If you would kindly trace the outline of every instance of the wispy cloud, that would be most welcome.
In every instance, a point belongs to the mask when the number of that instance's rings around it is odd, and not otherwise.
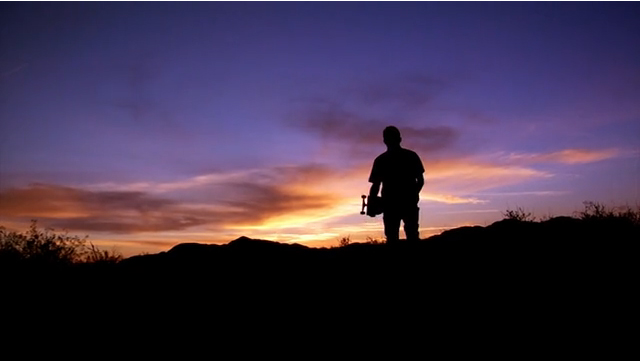
[[[320,137],[323,141],[335,142],[338,146],[342,145],[346,148],[379,147],[383,145],[382,130],[392,122],[379,119],[372,119],[348,111],[334,105],[325,105],[325,107],[309,110],[292,123],[293,126],[302,130]],[[407,126],[397,125],[401,132],[404,142],[410,144],[420,152],[427,153],[444,149],[454,144],[459,135],[459,131],[452,127],[440,125],[426,126]]]
[[[468,214],[487,213],[497,213],[501,211],[497,209],[474,209],[472,210],[463,210],[449,211],[437,212],[437,214]]]
[[[511,185],[533,180],[552,177],[553,173],[524,166],[495,163],[466,158],[433,160],[427,159],[423,161],[425,168],[425,189],[429,191],[436,191],[442,194],[450,194],[460,196],[468,195],[493,188]]]
[[[595,150],[581,149],[566,149],[558,151],[545,153],[511,153],[504,158],[510,161],[524,164],[535,163],[551,163],[574,164],[582,164],[600,161],[612,158],[620,155],[620,151],[615,148],[610,148],[608,149]]]
[[[148,190],[92,190],[87,188],[45,184],[34,184],[21,188],[12,188],[0,192],[0,215],[4,218],[32,218],[45,219],[51,226],[76,230],[121,233],[152,232],[182,230],[198,226],[207,226],[220,228],[259,225],[278,217],[316,210],[326,210],[337,203],[337,196],[322,191],[317,192],[304,187],[311,179],[320,180],[326,172],[322,167],[304,166],[300,167],[281,167],[252,174],[252,178],[239,178],[240,174],[224,175],[217,179],[210,175],[206,178],[196,178],[182,183],[178,182],[168,185],[156,185],[152,183],[134,183],[135,187]],[[190,188],[191,193],[196,193],[194,200],[159,195],[158,192],[167,192]],[[197,201],[202,188],[212,188],[209,196],[205,196],[204,201]]]
[[[517,192],[503,192],[481,193],[476,193],[473,195],[482,196],[555,196],[564,195],[570,193],[567,191],[521,191]]]
[[[476,204],[485,203],[488,201],[472,197],[462,197],[454,195],[448,195],[429,193],[421,193],[421,200],[428,201],[444,203],[449,204]]]
[[[390,76],[381,76],[355,82],[349,86],[339,90],[334,94],[303,100],[297,109],[290,114],[288,125],[319,138],[326,143],[331,143],[332,147],[349,153],[352,157],[356,156],[363,157],[376,147],[383,147],[382,131],[386,126],[393,125],[400,129],[405,144],[419,152],[427,154],[449,148],[459,139],[460,131],[456,128],[431,121],[417,120],[408,116],[410,112],[433,107],[432,101],[448,84],[441,78],[419,73]]]
[[[348,169],[340,169],[320,164],[292,165],[204,174],[169,182],[145,181],[127,184],[109,183],[70,186],[49,184],[33,184],[25,187],[0,190],[0,215],[2,220],[36,218],[53,227],[81,231],[143,236],[147,233],[179,233],[186,238],[202,233],[198,238],[213,241],[219,236],[235,236],[244,234],[261,237],[279,235],[286,241],[308,241],[312,239],[330,239],[343,232],[332,227],[333,222],[356,215],[360,209],[360,196],[368,189],[367,177],[372,164],[370,160]],[[492,195],[482,193],[487,189],[553,176],[547,172],[511,163],[481,161],[469,158],[424,158],[426,184],[421,199],[425,202],[462,205],[475,205],[488,203]],[[348,227],[364,235],[363,225]]]
[[[27,67],[30,64],[25,62],[19,65],[12,68],[8,70],[3,72],[0,74],[0,78],[4,78],[16,73]]]
[[[202,218],[187,212],[178,202],[141,192],[121,191],[105,191],[97,192],[57,185],[35,184],[22,188],[13,188],[0,192],[0,216],[12,218],[31,218],[47,220],[54,227],[88,231],[107,231],[117,233],[172,230],[182,229],[204,223]]]

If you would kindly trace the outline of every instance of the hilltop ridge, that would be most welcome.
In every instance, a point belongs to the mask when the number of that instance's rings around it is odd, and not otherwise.
[[[124,265],[131,265],[139,261],[149,261],[160,257],[181,259],[188,258],[206,262],[206,258],[219,254],[240,257],[244,254],[261,254],[265,257],[276,258],[299,254],[306,257],[315,254],[319,256],[336,256],[357,253],[366,255],[372,253],[415,253],[443,252],[463,244],[468,249],[487,254],[493,249],[499,246],[508,248],[501,255],[507,255],[519,249],[528,249],[529,256],[520,256],[520,258],[534,258],[540,254],[549,254],[546,248],[554,246],[554,254],[562,254],[567,252],[582,253],[574,247],[589,249],[591,245],[611,243],[617,244],[630,243],[638,239],[638,225],[626,219],[614,219],[606,221],[595,221],[563,216],[539,222],[506,218],[486,226],[467,226],[451,229],[414,243],[402,240],[396,245],[388,245],[384,243],[360,242],[349,243],[343,246],[318,248],[242,236],[225,244],[204,244],[192,242],[179,244],[164,252],[129,257],[120,263]],[[466,250],[459,248],[458,252],[465,254]],[[529,245],[537,242],[538,248]]]
[[[54,336],[39,345],[48,349],[28,352],[20,357],[57,359],[244,360],[639,360],[639,224],[622,218],[596,220],[559,217],[541,222],[507,219],[485,226],[459,227],[414,243],[403,241],[397,244],[353,243],[341,247],[319,248],[241,237],[221,246],[186,242],[158,254],[133,256],[118,263],[100,266],[78,265],[58,275],[50,272],[43,278],[26,279],[24,293],[9,295],[27,299],[20,308],[39,301],[49,301],[48,310],[34,308],[26,316],[41,325],[44,320],[50,328],[74,323],[88,333],[79,338],[88,344],[67,351],[58,347],[65,345]],[[93,311],[107,312],[115,320],[89,325],[71,309],[81,301]],[[115,328],[120,345],[104,352],[91,349],[93,340],[108,341]],[[151,350],[137,343],[140,339],[171,342]],[[21,345],[9,345],[9,353]]]

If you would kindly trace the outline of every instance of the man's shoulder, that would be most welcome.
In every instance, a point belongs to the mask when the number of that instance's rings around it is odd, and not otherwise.
[[[412,150],[403,148],[401,149],[405,157],[416,158],[420,158],[416,152]]]
[[[410,149],[405,148],[401,148],[402,151],[408,154],[411,154],[416,155],[418,154],[414,151]]]
[[[377,156],[374,160],[375,163],[380,162],[388,158],[388,152],[386,151]]]
[[[401,148],[393,151],[388,150],[377,156],[374,161],[375,164],[380,163],[397,162],[401,160],[421,160],[417,153],[409,149]]]
[[[424,172],[424,168],[422,162],[422,161],[418,154],[412,150],[407,149],[403,149],[405,154],[404,158],[414,165],[421,173]]]

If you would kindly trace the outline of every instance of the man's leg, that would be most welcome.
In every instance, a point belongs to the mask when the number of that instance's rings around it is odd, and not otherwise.
[[[407,241],[419,241],[419,207],[414,205],[405,209],[403,215],[404,229]]]
[[[384,227],[387,243],[393,243],[398,242],[399,238],[399,231],[401,219],[401,215],[396,211],[386,210],[383,215]]]

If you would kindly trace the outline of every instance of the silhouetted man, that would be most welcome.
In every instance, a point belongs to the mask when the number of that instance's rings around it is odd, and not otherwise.
[[[408,241],[417,241],[419,237],[418,227],[419,211],[418,204],[420,191],[424,184],[423,174],[424,168],[419,157],[415,152],[401,147],[402,138],[399,130],[393,126],[387,126],[383,133],[383,139],[388,150],[375,159],[369,179],[372,184],[370,191],[370,196],[377,196],[382,183],[381,195],[383,202],[383,217],[385,234],[388,243],[393,243],[399,241],[399,231],[401,219],[403,221],[405,234]]]

